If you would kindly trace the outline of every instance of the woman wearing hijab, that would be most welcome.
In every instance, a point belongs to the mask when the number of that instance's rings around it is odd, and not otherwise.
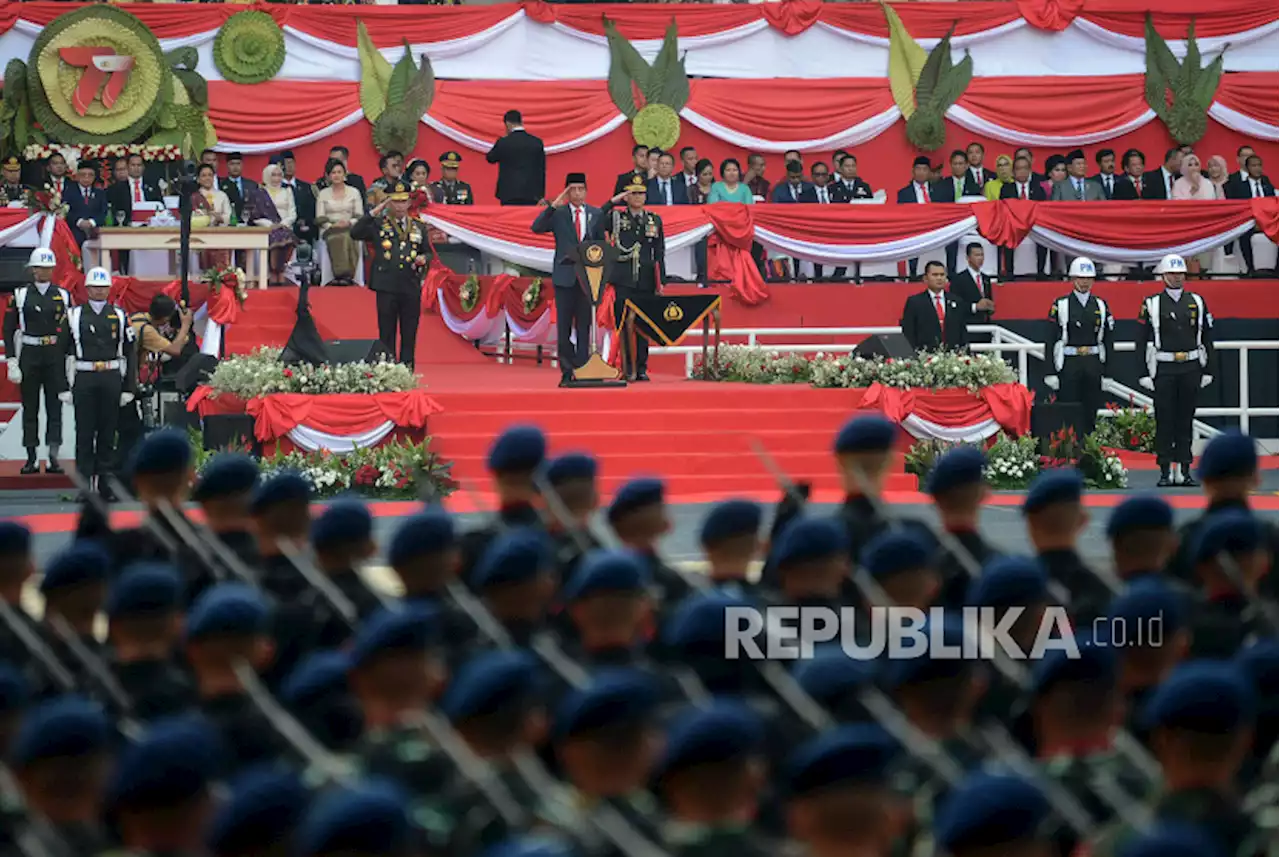
[[[272,163],[263,168],[262,185],[251,190],[246,201],[246,220],[254,225],[271,227],[268,255],[269,285],[286,285],[284,270],[296,243],[292,229],[297,215],[293,194],[283,183],[282,169],[278,164]]]
[[[986,182],[984,186],[984,195],[987,200],[994,201],[999,200],[1003,186],[1013,181],[1013,158],[1006,154],[1001,154],[996,158],[995,165],[996,177]]]
[[[1171,199],[1178,200],[1210,201],[1216,199],[1220,191],[1209,177],[1202,172],[1202,164],[1195,152],[1185,154],[1182,161],[1182,175],[1173,182]],[[1188,273],[1196,275],[1211,264],[1213,253],[1207,252],[1194,256],[1188,256],[1187,261]]]
[[[1225,183],[1230,179],[1231,175],[1226,159],[1220,155],[1213,155],[1207,162],[1205,171],[1213,185],[1215,189],[1215,198],[1220,199],[1225,198]]]

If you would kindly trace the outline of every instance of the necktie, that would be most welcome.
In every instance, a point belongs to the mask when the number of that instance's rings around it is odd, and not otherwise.
[[[1110,197],[1113,192],[1113,187],[1112,183],[1113,179],[1109,174],[1104,177],[1104,182],[1107,196]]]
[[[670,185],[670,182],[664,180],[662,184],[664,198],[667,205],[673,204]]]
[[[1023,200],[1027,200],[1027,188],[1025,183],[1019,183],[1019,198]]]
[[[794,184],[790,186],[791,194],[794,201],[798,201],[798,193],[797,188]]]
[[[1173,183],[1174,181],[1172,174],[1166,174],[1166,181],[1167,187],[1166,189],[1168,197],[1172,198]]]
[[[1084,196],[1082,184],[1078,178],[1073,180],[1077,196],[1081,198]]]
[[[961,180],[957,178],[958,179],[954,179],[955,188],[955,192],[954,199],[959,200],[963,195],[963,184]]]
[[[573,216],[575,232],[581,241],[583,235],[581,219],[581,209],[576,206],[573,209]]]
[[[817,193],[819,202],[824,204],[827,203],[827,190],[825,186],[816,188]]]
[[[1255,180],[1253,181],[1254,191],[1253,196],[1256,198],[1260,198],[1262,195],[1262,191],[1261,186],[1259,181]]]
[[[921,183],[920,188],[922,193],[923,201],[927,203],[931,202],[929,190],[927,183]]]
[[[1141,198],[1142,190],[1142,181],[1141,177],[1137,177],[1139,178],[1134,179],[1137,195]]]
[[[134,202],[141,202],[142,200],[141,185],[138,179],[133,180],[134,188]]]
[[[85,202],[88,203],[89,199],[89,192],[88,188],[82,188],[83,197]]]
[[[940,327],[944,327],[945,323],[945,309],[942,294],[939,293],[935,295],[935,308]]]

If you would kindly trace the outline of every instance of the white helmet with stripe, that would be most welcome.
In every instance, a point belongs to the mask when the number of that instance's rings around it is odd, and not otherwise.
[[[87,272],[85,283],[86,287],[99,287],[110,288],[112,284],[112,277],[108,270],[102,267],[96,267]]]
[[[29,259],[28,266],[34,268],[52,268],[56,266],[57,262],[56,257],[52,250],[46,247],[39,247],[32,250]]]
[[[1161,259],[1155,270],[1155,274],[1181,273],[1185,274],[1187,271],[1186,261],[1182,257],[1176,254],[1168,254]]]
[[[1073,279],[1084,278],[1096,278],[1096,269],[1094,263],[1088,257],[1076,257],[1072,262],[1069,269],[1069,277]]]

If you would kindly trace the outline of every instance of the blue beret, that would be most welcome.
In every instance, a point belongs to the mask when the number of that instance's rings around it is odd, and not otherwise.
[[[1280,699],[1280,644],[1275,637],[1255,640],[1242,648],[1236,655],[1236,661],[1249,680],[1253,683],[1260,708],[1273,719]]]
[[[280,690],[280,701],[293,710],[304,709],[310,704],[335,692],[344,692],[347,688],[347,673],[352,662],[346,652],[334,650],[323,650],[310,653],[299,662],[282,683]]]
[[[11,556],[17,554],[25,554],[29,552],[31,535],[27,527],[15,521],[3,520],[0,524],[0,556]]]
[[[109,552],[95,541],[80,540],[55,556],[48,564],[41,580],[39,590],[44,593],[88,583],[95,583],[105,580],[112,561]]]
[[[552,561],[549,545],[543,532],[530,528],[508,530],[490,544],[472,572],[472,583],[477,589],[495,585],[528,581],[549,567]]]
[[[953,489],[983,482],[983,471],[986,465],[985,454],[976,447],[965,445],[949,450],[937,459],[926,480],[925,489],[928,494],[936,496]]]
[[[953,852],[965,849],[997,846],[1037,837],[1050,814],[1051,808],[1043,793],[1030,781],[1011,775],[980,772],[971,774],[948,795],[941,804],[934,826],[934,837],[940,849]]]
[[[1199,660],[1181,663],[1155,690],[1148,699],[1142,713],[1144,724],[1149,729],[1164,727],[1204,733],[1218,733],[1229,732],[1255,720],[1255,690],[1238,665],[1232,662]]]
[[[1192,546],[1194,562],[1201,563],[1213,561],[1222,553],[1234,554],[1250,552],[1264,546],[1264,528],[1257,518],[1247,511],[1233,509],[1213,513],[1206,518],[1201,526]]]
[[[541,429],[534,426],[520,425],[508,428],[494,442],[490,449],[488,457],[488,469],[494,473],[535,471],[542,463],[546,455],[547,446],[545,437]]]
[[[11,712],[19,710],[26,706],[29,696],[29,689],[27,681],[23,673],[11,663],[6,661],[0,661],[0,712]]]
[[[598,468],[596,459],[588,453],[578,452],[571,452],[559,456],[553,459],[547,464],[545,474],[548,483],[554,486],[573,480],[595,480]]]
[[[183,591],[182,579],[176,567],[162,562],[137,562],[127,566],[110,586],[104,610],[110,618],[162,613],[176,610],[180,604]]]
[[[849,547],[848,536],[842,524],[834,518],[799,515],[784,527],[774,547],[772,560],[779,569],[789,565],[826,559],[836,556],[848,555]]]
[[[571,690],[556,708],[552,726],[552,739],[561,741],[612,725],[644,721],[651,715],[659,701],[653,679],[644,673],[634,669],[612,669],[599,672],[588,687]]]
[[[301,821],[309,801],[309,793],[299,777],[290,770],[269,766],[254,767],[239,776],[230,784],[230,797],[219,806],[206,833],[206,844],[213,855],[235,855],[251,853],[265,844],[287,840]]]
[[[919,530],[898,529],[882,531],[863,547],[861,558],[862,565],[874,578],[883,579],[901,573],[913,570],[932,567],[934,558],[933,545],[925,539]]]
[[[137,447],[133,460],[133,473],[140,475],[154,475],[176,473],[186,470],[192,463],[192,451],[190,441],[184,433],[175,429],[160,429],[145,436]]]
[[[192,499],[199,502],[240,494],[248,494],[254,490],[259,480],[260,471],[257,463],[247,455],[226,453],[215,456],[200,473],[192,493]]]
[[[579,564],[561,593],[562,601],[569,603],[604,592],[623,592],[644,593],[650,581],[648,569],[639,555],[629,550],[594,550],[587,554]]]
[[[690,706],[678,714],[669,725],[664,749],[653,775],[658,777],[704,764],[712,764],[747,758],[762,753],[765,740],[764,726],[760,719],[750,708],[738,703],[722,701],[705,708]]]
[[[873,661],[851,658],[839,644],[832,643],[815,650],[813,658],[798,660],[792,670],[792,676],[807,695],[826,707],[852,691],[871,685],[876,678],[876,666]]]
[[[1117,857],[1229,857],[1222,843],[1206,828],[1190,822],[1161,819],[1146,831],[1135,835],[1123,843],[1117,853]]]
[[[881,415],[872,414],[857,416],[846,422],[834,438],[834,453],[884,452],[893,448],[899,435],[899,427]]]
[[[27,711],[9,750],[10,762],[18,768],[40,761],[60,757],[79,757],[101,752],[109,746],[112,733],[111,723],[101,706],[83,697],[70,695],[53,698],[37,704]]]
[[[1000,556],[988,561],[977,578],[969,583],[966,593],[966,604],[970,606],[993,607],[1027,606],[1044,600],[1048,593],[1048,576],[1042,564],[1034,558],[1015,556]]]
[[[1198,465],[1198,474],[1201,479],[1218,479],[1236,476],[1250,476],[1258,471],[1258,459],[1254,440],[1249,436],[1231,430],[1216,436],[1208,442],[1201,454]]]
[[[731,499],[722,502],[713,507],[704,520],[700,534],[700,543],[705,546],[713,545],[725,540],[739,536],[758,535],[763,517],[762,507],[756,502],[743,499]]]
[[[956,675],[972,662],[960,661],[953,657],[934,657],[932,651],[927,650],[915,656],[896,658],[884,664],[884,683],[889,688],[896,688],[906,684],[928,680],[942,676]],[[935,618],[931,616],[921,629],[931,646],[937,637],[946,648],[960,647],[965,644],[965,627],[960,616],[950,612],[942,618],[940,630]]]
[[[1184,627],[1188,617],[1188,606],[1186,598],[1173,586],[1156,575],[1146,575],[1135,580],[1113,599],[1108,610],[1108,617],[1126,629],[1148,628],[1152,619],[1160,618],[1164,633],[1169,634],[1175,633]],[[1136,641],[1130,640],[1125,643],[1131,646]]]
[[[538,664],[526,651],[491,651],[477,655],[463,664],[447,688],[440,706],[442,712],[454,722],[507,709],[518,701],[531,698],[539,689]]]
[[[314,521],[311,528],[311,541],[317,550],[331,549],[356,545],[371,539],[373,531],[373,518],[366,505],[358,500],[347,499],[337,501],[329,505]]]
[[[221,635],[255,635],[266,631],[270,614],[270,610],[265,598],[255,589],[242,583],[218,583],[205,590],[192,605],[188,614],[185,627],[186,639],[193,640]]]
[[[361,667],[380,655],[392,651],[415,650],[426,650],[438,645],[440,632],[439,617],[436,611],[418,602],[401,607],[380,609],[363,622],[356,632],[350,651],[350,662],[352,667]]]
[[[611,522],[635,511],[664,503],[665,485],[660,479],[648,477],[638,477],[627,482],[618,489],[607,511],[607,517]]]
[[[788,757],[785,767],[786,790],[793,797],[804,796],[836,785],[850,783],[880,783],[886,780],[890,767],[899,756],[899,745],[882,727],[869,724],[855,724],[833,728],[805,742]]]
[[[1108,538],[1112,539],[1132,531],[1156,529],[1172,529],[1174,521],[1174,513],[1172,507],[1162,498],[1150,495],[1141,495],[1126,499],[1114,509],[1107,523],[1106,531]]]
[[[395,567],[421,556],[446,550],[455,544],[455,531],[452,517],[443,508],[435,507],[407,519],[398,527],[387,550],[387,559],[391,566]]]
[[[1056,468],[1044,471],[1037,476],[1030,486],[1022,506],[1022,513],[1027,514],[1036,513],[1052,505],[1064,503],[1080,503],[1084,488],[1083,478],[1076,468]]]
[[[328,854],[398,854],[403,852],[412,840],[413,830],[410,819],[408,798],[397,786],[387,780],[365,780],[323,793],[312,803],[295,835],[294,854],[300,857]]]
[[[726,624],[726,610],[733,608],[747,609],[756,607],[749,600],[727,593],[707,591],[690,595],[677,605],[663,626],[661,637],[664,646],[674,652],[680,652],[686,655],[697,653],[712,653],[722,656],[725,650]]]
[[[208,721],[200,717],[180,716],[155,721],[136,743],[128,746],[119,757],[108,791],[108,805],[115,807],[163,807],[175,805],[201,794],[215,777],[219,768],[221,749],[218,734]]]
[[[1031,676],[1030,689],[1035,696],[1049,692],[1058,682],[1093,682],[1100,686],[1110,686],[1114,681],[1117,667],[1115,651],[1105,642],[1095,640],[1090,636],[1077,636],[1078,658],[1070,657],[1067,651],[1056,648],[1046,651],[1045,656],[1036,662]]]
[[[314,493],[311,483],[297,471],[285,470],[259,482],[251,503],[251,511],[255,514],[260,514],[277,505],[289,503],[309,503]]]
[[[573,857],[576,853],[570,844],[561,838],[544,834],[538,834],[509,839],[494,845],[483,852],[481,857]]]

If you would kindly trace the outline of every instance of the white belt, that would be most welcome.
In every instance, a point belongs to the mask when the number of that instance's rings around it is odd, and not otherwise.
[[[43,346],[56,344],[58,340],[58,335],[40,336],[34,336],[26,334],[21,334],[21,341],[23,345],[36,346]]]
[[[75,369],[78,371],[93,372],[115,370],[119,370],[122,362],[118,359],[105,361],[75,361]]]
[[[1064,348],[1064,356],[1081,356],[1096,355],[1100,354],[1100,346],[1074,346],[1066,345]]]
[[[1184,352],[1160,351],[1156,353],[1155,357],[1157,362],[1164,363],[1182,363],[1200,359],[1201,349],[1198,348],[1193,350]]]

